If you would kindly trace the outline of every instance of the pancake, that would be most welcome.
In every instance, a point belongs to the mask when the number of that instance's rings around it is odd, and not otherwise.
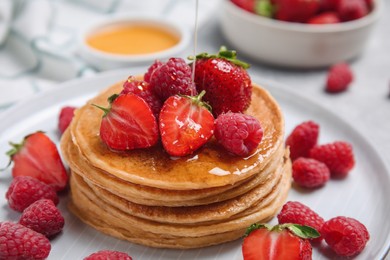
[[[283,173],[286,169],[284,162],[276,171],[268,175],[268,178],[261,184],[244,194],[230,199],[219,202],[204,205],[187,207],[166,207],[148,206],[134,203],[121,198],[109,192],[90,183],[73,172],[73,175],[78,185],[87,185],[95,194],[99,194],[99,198],[103,201],[125,212],[128,212],[130,215],[161,222],[184,223],[193,223],[204,222],[212,220],[214,221],[228,218],[241,212],[252,206],[265,197],[271,192],[279,181]]]
[[[201,225],[182,225],[175,223],[166,223],[156,222],[135,217],[106,203],[88,187],[83,187],[86,189],[72,189],[71,192],[72,201],[70,205],[71,211],[87,224],[109,235],[136,243],[155,247],[170,248],[194,248],[208,246],[237,239],[242,236],[249,225],[256,222],[265,222],[274,216],[275,213],[279,211],[287,196],[290,187],[291,167],[286,167],[288,170],[282,174],[282,178],[273,192],[270,193],[276,197],[264,204],[260,210],[256,209],[249,214],[243,214],[239,215],[235,218],[234,216],[220,222]],[[71,186],[77,186],[75,179],[72,175],[71,180]]]
[[[165,190],[131,183],[120,179],[90,165],[87,162],[78,151],[77,147],[70,142],[70,136],[68,131],[63,135],[63,143],[62,141],[64,155],[74,172],[88,180],[88,182],[112,193],[124,199],[135,203],[152,206],[172,206],[176,207],[181,206],[208,204],[236,197],[250,190],[266,179],[269,173],[276,170],[281,161],[276,159],[271,161],[262,172],[247,180],[242,181],[234,185],[230,185],[200,190]],[[278,158],[286,151],[282,145],[274,156]]]
[[[173,158],[164,151],[161,144],[147,149],[138,149],[126,152],[118,152],[112,151],[100,140],[99,131],[103,112],[90,104],[96,104],[104,107],[108,107],[107,98],[112,94],[120,92],[122,83],[118,83],[103,92],[76,111],[70,127],[71,131],[72,141],[78,148],[83,157],[94,167],[110,173],[120,179],[136,184],[170,190],[202,189],[229,185],[247,179],[261,171],[269,162],[279,147],[283,145],[284,125],[283,117],[279,107],[276,102],[266,90],[254,85],[251,104],[246,113],[256,117],[261,123],[264,132],[262,140],[255,152],[246,158],[231,155],[213,139],[192,155],[181,158]]]

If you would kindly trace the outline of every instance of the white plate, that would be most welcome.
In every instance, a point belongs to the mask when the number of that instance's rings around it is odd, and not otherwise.
[[[356,157],[356,166],[347,178],[343,180],[332,180],[323,188],[312,191],[306,191],[293,188],[289,195],[289,200],[297,200],[307,205],[316,211],[326,219],[340,215],[354,217],[366,225],[372,237],[365,249],[356,259],[380,259],[386,254],[390,243],[390,223],[389,219],[390,205],[387,201],[390,197],[390,175],[379,155],[366,139],[357,132],[353,128],[338,117],[309,99],[303,97],[296,94],[289,89],[270,82],[262,82],[263,86],[270,90],[281,106],[285,114],[287,133],[291,131],[294,126],[303,121],[311,119],[319,123],[321,127],[320,136],[320,144],[337,140],[346,140],[353,144]],[[59,109],[66,105],[81,105],[100,90],[120,80],[127,78],[130,72],[135,75],[144,72],[145,68],[137,68],[105,73],[92,78],[74,80],[60,85],[55,91],[46,92],[24,101],[11,108],[0,116],[0,166],[6,165],[7,159],[5,153],[8,148],[8,141],[18,142],[27,134],[37,130],[45,130],[53,140],[58,142],[59,138],[57,130],[57,117]],[[128,252],[135,259],[242,259],[241,252],[241,240],[197,250],[167,250],[150,248],[133,244],[110,237],[98,232],[84,224],[69,213],[66,208],[67,198],[66,194],[61,196],[59,207],[67,221],[62,233],[52,241],[52,249],[49,259],[81,259],[93,252],[104,249],[110,249]],[[11,180],[11,172],[9,168],[5,173],[0,174],[0,220],[18,220],[20,214],[9,209],[4,195]],[[326,259],[336,257],[329,250],[316,248],[312,259]]]

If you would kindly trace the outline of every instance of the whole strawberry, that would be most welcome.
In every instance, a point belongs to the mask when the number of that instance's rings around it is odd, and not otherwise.
[[[366,244],[370,237],[369,233],[366,227],[356,219],[340,216],[331,219],[325,222],[322,228],[321,232],[326,242],[337,254],[341,256],[348,257],[353,256],[358,254],[365,248]]]
[[[344,91],[348,88],[353,80],[353,74],[348,64],[341,62],[343,63],[338,63],[334,65],[329,69],[327,77],[326,86],[326,91],[332,93],[336,93]]]
[[[154,93],[147,82],[142,80],[137,80],[135,77],[131,76],[124,82],[123,87],[123,89],[120,94],[126,94],[131,93],[143,98],[150,107],[155,117],[158,118],[162,105],[161,101]]]
[[[18,223],[29,228],[48,237],[52,236],[58,233],[63,229],[64,225],[64,219],[60,211],[56,207],[52,201],[47,199],[40,199],[32,204],[24,210]]]
[[[228,151],[236,155],[241,156],[247,156],[255,150],[258,146],[262,139],[263,135],[263,130],[259,121],[255,118],[251,116],[239,113],[228,112],[220,115],[218,117],[215,121],[215,136],[219,143]]]
[[[341,21],[338,16],[336,12],[326,12],[319,14],[309,19],[307,23],[312,24],[329,24],[340,23]]]
[[[7,152],[14,164],[12,170],[13,177],[20,176],[31,176],[51,186],[57,191],[62,190],[66,187],[68,179],[67,173],[61,159],[57,148],[54,142],[50,140],[50,138],[42,132],[36,132],[26,136],[21,144],[9,143],[13,148]]]
[[[341,178],[345,177],[354,166],[355,162],[353,150],[352,146],[348,143],[343,141],[335,141],[337,142],[330,143],[317,146],[310,150],[310,157],[326,164],[330,171],[332,177]]]
[[[369,11],[368,7],[365,0],[339,0],[339,3],[337,7],[337,11],[342,21],[349,21],[358,19],[363,17],[367,15]]]
[[[132,260],[132,258],[127,254],[123,252],[114,251],[110,250],[102,250],[92,254],[87,257],[84,258],[84,260]]]
[[[292,223],[302,225],[309,226],[315,229],[320,232],[324,223],[325,223],[324,219],[311,209],[305,205],[299,202],[293,201],[289,201],[283,205],[282,209],[277,216],[279,224]],[[322,240],[321,236],[314,239],[317,242]]]
[[[330,172],[327,166],[323,163],[314,159],[301,157],[293,162],[292,169],[293,181],[302,187],[309,188],[315,188],[323,186],[330,178]]]
[[[305,23],[319,11],[320,5],[319,0],[275,0],[275,18],[279,20],[292,22],[296,22]]]
[[[61,110],[59,116],[58,124],[58,128],[61,134],[63,134],[68,127],[71,122],[73,118],[76,107],[68,106],[61,108]]]
[[[170,97],[177,94],[188,95],[192,96],[196,94],[196,89],[194,84],[192,80],[192,74],[190,66],[186,63],[184,59],[180,58],[170,58],[166,63],[159,66],[154,70],[153,75],[150,79],[150,87],[159,98],[164,101]]]
[[[47,258],[50,252],[51,248],[50,242],[45,236],[26,227],[22,225],[16,223],[8,222],[2,222],[0,225],[0,259],[43,259]]]
[[[104,114],[101,122],[100,131],[100,135],[103,142],[110,148],[116,150],[130,150],[140,148],[145,148],[150,147],[156,144],[158,140],[158,127],[156,119],[150,107],[144,99],[134,94],[128,93],[130,94],[116,95],[112,95],[108,100],[110,104],[110,108],[105,108],[95,105],[97,107],[103,110]]]
[[[208,105],[202,102],[201,99],[205,92],[203,91],[196,97],[174,95],[166,100],[160,113],[159,122],[159,126],[162,143],[166,151],[173,156],[183,156],[191,154],[203,145],[212,137],[214,129],[214,118],[209,109]]]
[[[223,113],[230,112],[244,112],[249,106],[251,101],[252,89],[251,80],[246,70],[250,66],[236,59],[236,52],[227,50],[225,47],[222,47],[217,55],[211,55],[204,53],[197,55],[196,59],[195,74],[194,78],[198,92],[205,90],[206,92],[204,100],[210,104],[215,117]]]
[[[55,191],[52,187],[34,178],[27,176],[16,176],[12,181],[6,193],[6,198],[10,207],[15,210],[21,212],[30,205],[38,200],[43,199],[47,199],[52,200],[54,204],[58,204],[59,200]]]
[[[232,2],[233,3],[239,7],[249,12],[254,13],[255,13],[255,9],[256,1],[258,0],[231,0]]]
[[[317,143],[318,138],[319,134],[319,125],[312,121],[305,121],[294,128],[286,140],[286,145],[289,146],[290,152],[290,156],[291,160],[295,160],[300,157],[306,157],[309,155],[310,149],[314,147]]]
[[[306,239],[311,238],[315,238],[319,236],[319,233],[314,229],[310,227],[293,224],[283,224],[272,227],[266,224],[253,224],[248,229],[242,245],[242,252],[244,260],[279,259],[288,259],[307,260],[312,258],[312,248],[310,242]]]

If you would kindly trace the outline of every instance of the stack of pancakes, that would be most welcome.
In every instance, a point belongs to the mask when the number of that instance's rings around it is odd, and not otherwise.
[[[161,143],[149,149],[139,149],[125,152],[111,151],[101,140],[99,134],[102,112],[91,104],[108,107],[107,97],[120,92],[122,84],[118,83],[104,91],[77,110],[70,126],[63,136],[61,142],[62,152],[71,169],[70,187],[71,191],[71,201],[69,206],[72,212],[89,225],[107,234],[136,243],[154,247],[169,248],[197,248],[227,242],[241,237],[249,225],[256,222],[267,222],[276,214],[284,202],[290,187],[291,167],[288,152],[284,145],[284,121],[279,107],[273,98],[263,89],[254,85],[251,105],[246,113],[258,118],[262,125],[264,136],[256,151],[246,158],[238,157],[230,154],[221,148],[213,138],[203,147],[190,156],[178,158],[169,156],[163,149]]]

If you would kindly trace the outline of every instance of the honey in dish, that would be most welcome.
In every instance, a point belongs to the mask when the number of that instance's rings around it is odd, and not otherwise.
[[[161,28],[148,25],[122,25],[99,31],[88,37],[86,41],[89,46],[101,51],[114,54],[129,55],[146,54],[158,52],[172,47],[179,42],[179,38],[173,34]]]

